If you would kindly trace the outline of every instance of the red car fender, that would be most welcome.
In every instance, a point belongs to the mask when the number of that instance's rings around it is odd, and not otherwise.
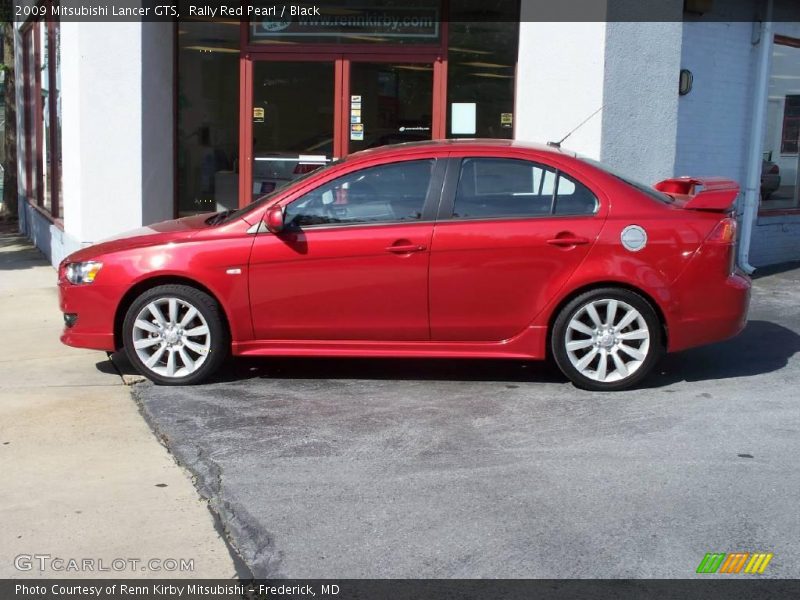
[[[160,252],[153,253],[151,247],[146,255],[133,250],[115,255],[118,271],[116,279],[122,291],[117,306],[117,317],[121,316],[119,310],[125,310],[137,292],[149,283],[157,286],[161,280],[165,282],[184,280],[189,284],[205,288],[218,301],[229,324],[232,341],[253,340],[253,330],[250,309],[247,270],[250,252],[255,236],[238,234],[222,239],[204,240],[202,235],[185,242],[163,246]],[[157,268],[153,261],[164,265]]]

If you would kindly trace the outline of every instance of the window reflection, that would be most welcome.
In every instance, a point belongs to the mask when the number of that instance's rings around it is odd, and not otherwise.
[[[47,23],[37,22],[35,26],[38,30],[40,67],[39,66],[40,88],[40,103],[41,111],[39,115],[42,127],[42,159],[44,163],[42,183],[42,205],[48,211],[52,211],[52,177],[53,153],[51,141],[50,114],[50,65],[49,38],[47,34]]]
[[[448,137],[464,137],[513,138],[514,87],[518,48],[519,6],[516,2],[492,0],[465,0],[452,3],[450,13],[448,55]],[[476,15],[480,15],[481,21],[471,21]]]
[[[238,204],[239,43],[239,21],[182,21],[178,27],[178,216],[196,213],[236,208]]]
[[[761,207],[765,210],[795,208],[800,206],[800,183],[797,176],[800,171],[800,99],[800,40],[778,38],[773,46],[771,75],[768,92],[768,103],[761,177]]]
[[[377,166],[356,171],[323,185],[293,202],[286,209],[286,221],[290,227],[305,227],[317,225],[359,224],[366,223],[390,223],[421,220],[434,162],[430,159]]]

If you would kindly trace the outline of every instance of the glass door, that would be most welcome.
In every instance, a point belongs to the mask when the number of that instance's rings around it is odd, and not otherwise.
[[[351,61],[349,67],[349,107],[346,132],[349,153],[385,145],[433,139],[433,127],[434,63],[378,62],[361,62]]]
[[[385,145],[445,137],[444,101],[446,74],[445,63],[427,54],[420,56],[324,53],[316,54],[265,53],[242,57],[240,64],[242,86],[240,114],[240,140],[239,205],[243,206],[289,183],[298,177],[353,152]]]
[[[336,70],[334,61],[307,62],[266,60],[253,62],[251,119],[252,167],[251,201],[282,187],[294,179],[331,161],[334,156],[334,116],[335,112]]]

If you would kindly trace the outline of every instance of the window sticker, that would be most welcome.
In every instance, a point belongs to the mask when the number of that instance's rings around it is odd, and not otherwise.
[[[451,103],[451,132],[455,135],[474,135],[476,132],[476,103]]]
[[[354,123],[350,125],[350,141],[364,141],[364,128],[363,124],[359,123]]]

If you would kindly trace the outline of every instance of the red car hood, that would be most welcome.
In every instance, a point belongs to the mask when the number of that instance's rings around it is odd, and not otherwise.
[[[207,213],[174,220],[165,221],[125,232],[77,251],[70,255],[67,260],[73,262],[91,259],[100,255],[143,246],[155,245],[184,240],[192,237],[209,226],[205,223],[212,214]]]

